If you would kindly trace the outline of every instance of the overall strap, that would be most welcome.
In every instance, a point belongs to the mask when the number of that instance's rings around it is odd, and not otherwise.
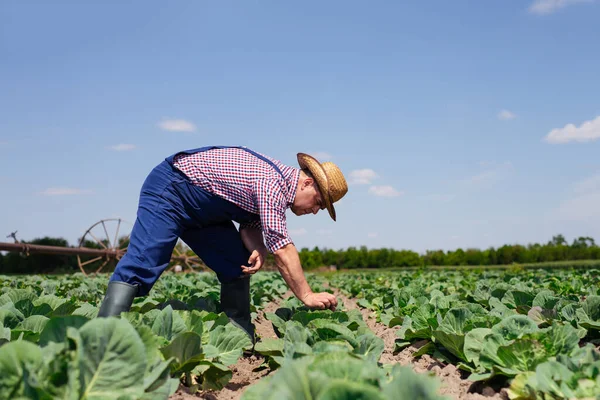
[[[181,151],[170,156],[166,160],[171,163],[176,155],[181,154],[191,154],[206,151],[213,149],[238,148],[244,150],[271,165],[282,177],[285,181],[285,177],[279,168],[272,161],[250,149],[244,146],[221,146],[217,145],[215,146],[208,146],[189,150]]]
[[[252,150],[242,146],[238,146],[240,147],[237,147],[250,153],[269,164],[279,173],[285,181],[285,177],[281,171],[275,163],[263,156],[259,154]]]

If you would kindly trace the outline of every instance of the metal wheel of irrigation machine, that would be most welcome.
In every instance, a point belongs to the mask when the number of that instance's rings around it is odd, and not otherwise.
[[[126,253],[132,224],[120,218],[109,218],[98,221],[88,228],[80,239],[77,247],[67,247],[40,245],[25,243],[18,240],[15,231],[6,237],[13,237],[14,243],[0,242],[0,251],[20,252],[24,257],[34,253],[64,255],[75,255],[79,269],[86,276],[101,273],[106,266],[115,267],[118,262]],[[172,254],[170,261],[178,263],[170,267],[168,271],[182,272],[185,267],[189,272],[204,270],[204,265],[197,255],[188,255],[179,241]]]

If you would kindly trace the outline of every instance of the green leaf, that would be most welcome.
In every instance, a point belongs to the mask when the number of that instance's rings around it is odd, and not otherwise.
[[[159,387],[151,392],[145,392],[139,400],[164,400],[169,398],[174,395],[178,388],[180,383],[179,379],[175,378],[170,378]]]
[[[0,398],[5,399],[15,399],[20,397],[29,398],[38,398],[37,394],[38,390],[43,382],[39,382],[36,375],[40,369],[42,364],[42,350],[36,345],[26,341],[14,341],[6,344],[0,347]]]
[[[48,315],[51,317],[66,316],[71,315],[75,312],[74,311],[78,309],[78,306],[70,302],[65,302],[59,306]]]
[[[437,342],[441,344],[451,353],[463,360],[467,360],[463,351],[465,336],[465,330],[467,327],[467,323],[472,314],[467,308],[453,308],[448,311],[438,329],[433,332],[433,336]]]
[[[91,319],[96,318],[99,311],[99,308],[96,307],[88,303],[83,303],[83,304],[73,311],[71,315],[78,315],[83,316],[89,319]]]
[[[157,316],[152,325],[152,331],[157,335],[163,337],[168,340],[172,340],[173,337],[182,332],[186,330],[185,324],[181,318],[178,314],[174,313],[172,307],[169,305],[159,312]],[[179,324],[176,322],[179,321]]]
[[[194,332],[201,336],[203,335],[204,329],[204,321],[201,313],[197,310],[193,310],[188,312],[177,312],[181,317],[186,327],[186,331]]]
[[[500,362],[496,367],[504,374],[511,377],[516,375],[518,372],[522,372],[534,370],[537,365],[547,360],[549,355],[544,350],[541,344],[535,340],[522,339],[504,346],[499,346],[497,353],[498,358]]]
[[[278,337],[282,337],[284,335],[285,331],[285,320],[275,313],[267,312],[265,312],[265,318],[271,322]]]
[[[140,397],[144,390],[143,382],[146,365],[146,359],[144,346],[138,334],[131,324],[125,320],[116,318],[91,319],[78,330],[71,327],[67,327],[67,336],[77,344],[77,359],[81,389],[80,395],[90,400],[113,398],[117,399],[123,396]]]
[[[25,319],[25,315],[21,311],[17,310],[12,302],[10,302],[0,306],[0,321],[5,326],[12,328],[16,327],[20,322]]]
[[[544,345],[548,354],[552,355],[563,354],[570,354],[574,349],[578,348],[579,340],[579,336],[577,330],[569,324],[561,325],[555,324],[540,333],[540,340]]]
[[[283,339],[275,338],[266,338],[256,344],[254,348],[255,351],[265,356],[274,356],[272,355],[281,356],[283,353],[284,343]]]
[[[198,375],[203,390],[220,390],[224,388],[232,378],[232,371],[228,369],[225,365],[207,360],[199,361],[199,365],[193,370],[193,374]]]
[[[0,296],[0,306],[3,306],[9,303],[13,303],[15,305],[20,302],[24,300],[28,300],[33,303],[37,298],[37,294],[33,290],[29,289],[11,289],[6,293]]]
[[[7,327],[4,327],[0,322],[0,346],[4,343],[10,341],[11,339],[11,329]]]
[[[324,353],[339,352],[351,352],[355,349],[346,341],[342,340],[331,340],[329,341],[320,341],[313,345],[312,350],[314,354]]]
[[[472,362],[475,366],[479,365],[479,358],[483,348],[484,344],[484,340],[486,336],[492,333],[492,330],[488,328],[476,328],[466,333],[464,343],[464,353],[467,361]]]
[[[596,321],[600,321],[600,296],[594,295],[592,296],[588,296],[582,305],[582,309],[589,318],[591,320]]]
[[[311,321],[308,325],[309,329],[314,331],[321,340],[325,340],[339,338],[349,339],[351,340],[355,337],[352,331],[346,327],[335,322],[330,321],[325,319],[316,319]]]
[[[376,363],[365,360],[356,355],[345,352],[336,352],[334,353],[326,353],[316,355],[313,362],[308,366],[308,370],[316,374],[324,380],[321,384],[332,379],[339,379],[357,382],[363,382],[376,384],[381,376],[382,372],[378,367]]]
[[[574,375],[567,367],[555,361],[547,361],[549,362],[539,365],[536,369],[536,381],[537,385],[536,390],[553,395],[560,398],[572,398],[576,395],[567,387],[563,389],[560,384],[563,381],[570,381]]]
[[[44,328],[50,319],[41,315],[33,315],[28,317],[19,323],[16,328],[25,331],[30,331],[34,333],[40,333]]]
[[[600,331],[600,296],[588,296],[584,302],[582,303],[581,308],[577,309],[575,313],[579,323],[579,325],[589,330]]]
[[[386,397],[375,387],[371,385],[362,383],[358,383],[350,381],[337,381],[337,380],[330,383],[320,394],[318,398],[320,400],[379,400],[386,400]]]
[[[161,349],[161,351],[165,358],[171,358],[175,359],[171,365],[172,373],[175,374],[180,374],[185,372],[189,372],[204,359],[201,341],[201,337],[196,332],[183,332],[176,336],[169,345]]]
[[[78,315],[71,315],[73,316],[55,317],[49,320],[40,334],[39,345],[43,347],[52,342],[60,343],[64,342],[67,336],[67,331],[68,327],[72,327],[78,329],[88,322],[88,318]]]
[[[438,323],[435,317],[434,308],[431,304],[426,304],[417,308],[412,315],[404,318],[401,328],[397,332],[397,336],[402,339],[410,340],[415,339],[430,339],[432,336],[432,331],[438,327]]]
[[[230,324],[225,326],[220,326],[211,331],[209,337],[209,343],[212,347],[205,346],[205,357],[217,360],[226,366],[235,364],[242,355],[244,349],[251,348],[252,346],[252,342],[248,336],[243,330],[238,328]]]
[[[53,294],[47,294],[39,297],[33,300],[34,306],[43,306],[44,304],[50,307],[51,310],[54,310],[64,303],[68,301],[66,298],[62,298],[57,296]]]
[[[157,359],[154,365],[150,366],[144,377],[144,381],[143,385],[145,393],[156,391],[163,387],[171,377],[170,374],[171,369],[170,366],[173,359],[169,359],[165,361]]]
[[[501,335],[505,340],[512,340],[523,336],[523,335],[539,331],[539,329],[535,322],[523,315],[513,315],[503,319],[500,323],[498,323],[492,327],[492,331]]]
[[[257,383],[247,388],[242,396],[242,400],[276,400],[280,399],[293,400],[307,400],[316,399],[322,391],[321,381],[317,382],[313,380],[313,376],[308,374],[308,365],[315,360],[313,355],[292,360],[274,374],[268,377],[262,379]]]
[[[531,307],[535,296],[532,294],[527,292],[516,290],[510,290],[506,292],[501,301],[510,308],[515,309],[521,306],[526,306]]]
[[[542,309],[548,309],[546,310],[554,309],[556,305],[559,301],[561,297],[556,297],[552,291],[548,290],[543,290],[538,292],[532,302],[532,307],[539,307]]]
[[[374,362],[378,362],[384,350],[385,346],[383,339],[371,333],[362,335],[357,338],[359,345],[352,353],[357,354],[364,356],[368,360]]]
[[[390,373],[390,381],[382,384],[382,391],[387,399],[441,400],[450,398],[440,396],[437,392],[441,385],[439,381],[432,377],[415,373],[411,367],[395,364]]]
[[[308,324],[310,321],[321,318],[324,319],[328,319],[342,323],[343,322],[347,322],[349,319],[348,315],[344,312],[338,311],[334,312],[330,311],[298,311],[292,316],[291,320],[300,322],[304,326]]]

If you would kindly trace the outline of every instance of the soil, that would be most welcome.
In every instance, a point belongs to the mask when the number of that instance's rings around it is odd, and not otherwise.
[[[181,385],[174,395],[170,396],[168,400],[210,399],[211,400],[236,400],[240,399],[245,389],[250,385],[255,383],[271,372],[269,368],[265,368],[255,372],[254,369],[260,366],[263,362],[264,358],[260,354],[256,354],[249,356],[242,356],[234,366],[230,367],[233,373],[231,380],[221,391],[199,391],[192,395],[185,386]],[[277,337],[273,328],[272,323],[265,318],[265,312],[274,312],[278,309],[280,302],[292,295],[290,290],[283,295],[281,300],[271,302],[266,305],[264,309],[258,312],[258,316],[254,322],[257,336],[261,339]]]
[[[411,365],[414,370],[419,373],[432,373],[439,377],[442,383],[438,393],[459,400],[486,400],[497,399],[508,400],[508,395],[504,389],[496,389],[492,387],[474,383],[465,379],[462,372],[455,365],[442,362],[426,354],[418,358],[412,356],[418,349],[426,344],[426,340],[414,343],[396,354],[394,352],[397,327],[390,328],[383,324],[377,322],[374,314],[370,310],[359,307],[355,299],[351,299],[340,293],[337,289],[333,289],[336,296],[341,299],[346,309],[359,309],[368,327],[378,336],[384,340],[385,347],[380,360],[381,364],[398,363],[405,365]]]

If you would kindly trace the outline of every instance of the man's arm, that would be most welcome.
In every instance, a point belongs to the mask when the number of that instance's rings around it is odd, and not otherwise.
[[[246,248],[251,254],[247,263],[252,265],[251,267],[241,266],[244,273],[247,274],[253,274],[259,270],[264,265],[268,251],[264,243],[263,235],[261,230],[262,229],[250,226],[240,228],[240,236]]]
[[[277,266],[282,276],[296,297],[302,301],[306,306],[318,308],[322,309],[329,308],[333,310],[337,305],[337,299],[331,294],[326,292],[318,293],[314,293],[309,286],[304,275],[301,265],[299,255],[296,248],[293,244],[288,244],[281,248],[274,253]]]
[[[246,248],[251,252],[254,250],[261,252],[265,255],[268,251],[265,245],[262,232],[260,228],[250,227],[246,227],[239,230],[240,231],[241,238]]]

